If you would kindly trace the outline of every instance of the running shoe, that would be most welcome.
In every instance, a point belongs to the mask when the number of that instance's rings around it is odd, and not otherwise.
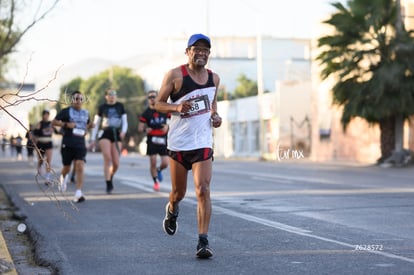
[[[106,191],[108,194],[112,193],[113,189],[113,186],[112,181],[108,181],[106,182],[107,188],[106,186]]]
[[[160,189],[160,184],[157,182],[155,182],[153,187],[154,191],[159,191]]]
[[[82,190],[78,189],[77,191],[76,189],[75,196],[73,202],[75,203],[79,203],[85,201],[85,196],[84,198]]]
[[[164,181],[163,180],[163,177],[161,169],[157,169],[157,177],[160,182]]]
[[[178,224],[176,220],[177,220],[178,214],[179,213],[178,208],[175,213],[171,213],[169,210],[169,203],[167,203],[165,209],[166,214],[164,219],[163,222],[163,228],[166,233],[170,235],[174,235],[176,232],[178,228]]]
[[[52,182],[52,174],[50,173],[46,173],[45,178],[44,176],[45,180],[45,185],[49,186]]]
[[[196,255],[198,258],[205,259],[209,258],[213,256],[213,253],[209,246],[207,238],[199,238]]]
[[[64,175],[66,176],[61,175],[60,178],[59,184],[58,186],[58,190],[62,192],[65,192],[67,188],[67,183],[69,179],[69,174]]]
[[[80,203],[85,201],[86,200],[84,196],[83,195],[79,197],[75,197],[73,201],[75,203]]]

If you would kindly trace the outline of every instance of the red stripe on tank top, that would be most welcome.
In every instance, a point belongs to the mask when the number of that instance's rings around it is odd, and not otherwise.
[[[188,75],[188,73],[186,69],[186,65],[181,65],[181,70],[183,77]]]

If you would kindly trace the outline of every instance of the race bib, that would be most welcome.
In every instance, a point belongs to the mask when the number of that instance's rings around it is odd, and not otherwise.
[[[72,133],[74,134],[72,135],[79,136],[84,136],[85,134],[85,130],[83,129],[77,128],[73,128]]]
[[[152,139],[151,140],[153,144],[162,145],[166,145],[166,137],[161,137],[154,136],[150,138]]]
[[[190,102],[192,105],[191,110],[186,113],[182,114],[181,117],[189,117],[205,113],[209,111],[210,109],[209,100],[207,95],[205,95],[195,98],[193,98]]]
[[[104,132],[103,130],[99,130],[98,133],[98,138],[101,138]]]

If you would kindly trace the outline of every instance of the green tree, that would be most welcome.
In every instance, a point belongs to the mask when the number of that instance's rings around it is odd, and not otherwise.
[[[117,92],[117,100],[124,104],[127,113],[128,123],[127,142],[131,136],[137,145],[139,140],[139,136],[137,132],[138,119],[138,115],[143,112],[145,107],[146,97],[145,85],[143,79],[135,74],[131,69],[119,67],[115,66],[85,80],[79,78],[75,78],[67,84],[62,86],[60,90],[60,98],[57,109],[65,107],[60,104],[70,105],[70,95],[74,90],[79,90],[84,94],[86,99],[83,107],[88,110],[92,119],[97,112],[98,106],[104,103],[105,101],[104,95],[107,88],[114,88]]]
[[[345,131],[351,120],[356,117],[360,117],[373,124],[379,124],[381,133],[381,158],[377,161],[381,162],[390,156],[395,146],[395,136],[403,134],[395,132],[396,118],[400,116],[405,118],[414,113],[414,42],[410,34],[402,28],[400,33],[396,31],[397,16],[399,12],[396,1],[391,0],[349,0],[346,7],[339,2],[332,4],[337,10],[325,23],[333,27],[333,33],[317,39],[321,52],[317,58],[322,64],[321,78],[326,79],[332,76],[336,82],[332,89],[333,95],[333,103],[343,107],[341,122]]]
[[[47,109],[47,105],[48,104],[45,103],[37,105],[30,110],[29,115],[29,124],[34,125],[39,122],[42,118],[42,114],[43,110]]]
[[[228,93],[224,87],[220,86],[217,93],[217,101],[229,100],[233,97],[230,96],[232,95]]]
[[[55,7],[60,0],[53,1],[50,6],[45,7],[45,6],[41,1],[36,7],[30,6],[34,4],[29,1],[29,2],[13,0],[1,0],[0,3],[0,81],[5,81],[4,75],[7,71],[7,66],[9,59],[9,55],[13,52],[23,36],[41,20],[45,18]],[[36,12],[32,14],[23,13],[24,8],[27,8]],[[20,25],[21,21],[26,18],[30,17],[28,23],[25,25]]]
[[[253,81],[246,77],[246,75],[242,74],[237,78],[238,83],[239,83],[237,87],[235,89],[233,94],[233,98],[241,98],[246,97],[253,96],[258,94],[258,88],[257,83]]]

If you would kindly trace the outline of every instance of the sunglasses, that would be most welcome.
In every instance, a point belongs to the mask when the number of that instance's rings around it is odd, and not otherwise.
[[[112,91],[108,92],[108,95],[112,96],[116,96],[117,94],[117,92],[115,91]]]
[[[83,97],[73,97],[73,101],[79,101],[83,102]]]
[[[148,99],[155,99],[157,97],[155,96],[148,96]]]

